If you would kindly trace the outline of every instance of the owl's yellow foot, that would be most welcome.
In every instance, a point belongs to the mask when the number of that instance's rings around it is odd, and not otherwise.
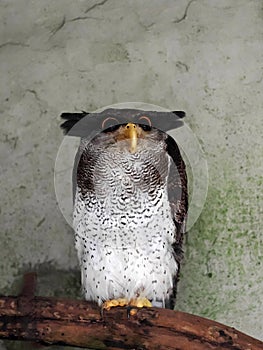
[[[152,305],[150,301],[146,298],[138,298],[129,300],[125,298],[120,298],[116,299],[111,299],[106,301],[102,304],[101,311],[102,317],[103,315],[103,311],[105,310],[109,310],[113,307],[122,306],[120,307],[127,306],[128,306],[128,318],[130,314],[131,315],[136,315],[137,311],[136,307],[137,308],[148,307],[152,307]]]
[[[152,305],[150,301],[146,298],[135,298],[137,299],[132,299],[129,301],[129,305],[132,306],[140,308],[145,307],[152,307]]]
[[[135,299],[131,299],[129,303],[129,305],[131,308],[129,312],[130,315],[135,315],[137,313],[137,309],[132,308],[134,307],[138,308],[147,307],[152,307],[152,305],[150,301],[146,298],[139,298]]]
[[[110,308],[120,306],[127,306],[129,303],[128,299],[123,298],[119,298],[117,299],[113,299],[105,301],[102,305],[102,309],[105,310],[110,310]]]

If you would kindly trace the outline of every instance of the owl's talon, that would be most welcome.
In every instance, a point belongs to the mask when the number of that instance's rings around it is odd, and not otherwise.
[[[128,305],[127,308],[127,317],[129,320],[130,316],[132,316],[136,315],[138,311],[137,308],[136,308],[133,306]]]
[[[135,316],[137,314],[138,310],[138,309],[133,306],[130,306],[128,312],[128,318],[130,318],[130,316]]]
[[[105,304],[103,303],[100,307],[100,315],[102,320],[104,317],[104,311],[105,309],[103,305]]]

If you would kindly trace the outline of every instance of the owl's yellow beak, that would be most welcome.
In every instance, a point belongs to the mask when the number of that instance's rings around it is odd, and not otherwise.
[[[138,142],[138,138],[142,137],[143,136],[143,132],[141,127],[139,125],[132,123],[127,123],[127,124],[118,129],[115,139],[119,141],[124,140],[128,140],[130,144],[129,152],[133,154],[137,151]]]
[[[130,153],[134,154],[136,152],[137,148],[138,132],[136,124],[130,123],[128,123],[125,127],[125,135],[129,140],[130,138]]]

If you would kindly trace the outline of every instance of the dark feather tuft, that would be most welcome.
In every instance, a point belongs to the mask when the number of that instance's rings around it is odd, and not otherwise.
[[[186,114],[184,111],[173,111],[171,112],[180,118],[184,118]]]
[[[81,113],[67,113],[69,112],[62,113],[60,117],[66,121],[61,124],[60,126],[63,130],[66,135],[69,132],[73,126],[83,118],[89,114],[90,113],[82,111]]]

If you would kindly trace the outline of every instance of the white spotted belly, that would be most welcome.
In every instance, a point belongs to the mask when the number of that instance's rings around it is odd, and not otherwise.
[[[143,202],[134,201],[125,209],[119,207],[119,203],[113,201],[109,207],[106,202],[96,204],[96,210],[88,210],[87,203],[75,209],[74,224],[76,243],[82,274],[82,285],[86,300],[94,300],[100,303],[107,299],[145,297],[153,301],[161,301],[164,307],[164,301],[169,298],[173,287],[173,277],[177,274],[178,266],[173,255],[172,243],[174,243],[175,229],[167,196],[164,192],[160,191],[161,195],[156,203],[151,204],[147,197],[140,197]]]

